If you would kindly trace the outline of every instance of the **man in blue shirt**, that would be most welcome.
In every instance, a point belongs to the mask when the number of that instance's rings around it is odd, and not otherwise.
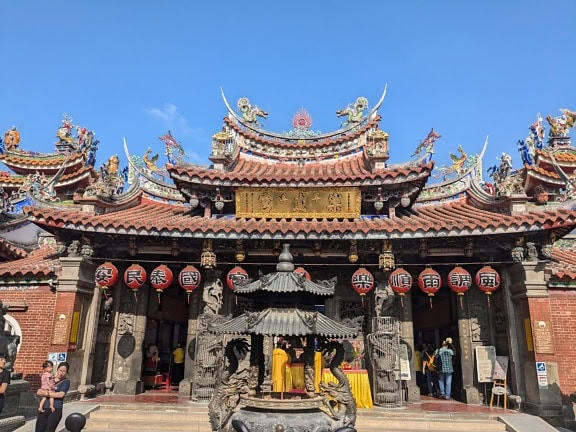
[[[453,367],[452,358],[454,355],[454,351],[448,347],[449,343],[445,340],[442,344],[442,346],[437,352],[441,359],[442,366],[440,371],[438,371],[439,386],[440,392],[440,398],[443,398],[447,400],[451,400],[451,396],[452,376],[454,371]]]

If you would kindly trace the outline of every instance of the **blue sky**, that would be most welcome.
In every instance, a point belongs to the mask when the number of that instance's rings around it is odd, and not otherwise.
[[[142,155],[149,145],[162,154],[162,144],[157,138],[169,129],[182,144],[194,163],[209,164],[210,137],[221,128],[226,111],[220,95],[221,86],[232,106],[242,96],[269,112],[265,128],[277,132],[290,131],[292,116],[303,106],[313,117],[312,129],[327,132],[338,129],[341,121],[334,113],[362,95],[375,104],[387,83],[388,93],[381,109],[381,127],[390,134],[390,163],[405,163],[432,127],[443,136],[436,144],[436,166],[448,163],[448,154],[461,145],[470,154],[479,152],[487,134],[490,138],[484,168],[494,164],[503,150],[513,155],[515,167],[521,163],[515,142],[526,137],[530,125],[538,113],[560,115],[558,108],[576,109],[576,1],[377,1],[250,1],[121,1],[101,0],[97,2],[0,0],[0,49],[2,53],[0,123],[2,133],[12,125],[19,127],[23,149],[47,152],[54,149],[55,133],[64,112],[71,116],[75,124],[93,129],[101,143],[96,166],[100,166],[112,153],[122,155],[122,137],[126,137],[132,153]]]

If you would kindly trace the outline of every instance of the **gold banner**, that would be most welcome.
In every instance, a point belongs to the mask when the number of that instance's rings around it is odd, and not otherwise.
[[[243,218],[358,218],[361,213],[361,194],[359,189],[347,187],[337,187],[333,188],[238,188],[236,195],[236,216]]]

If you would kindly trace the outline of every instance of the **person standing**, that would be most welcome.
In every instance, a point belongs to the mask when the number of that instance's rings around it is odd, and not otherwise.
[[[171,376],[172,385],[179,385],[180,381],[182,381],[184,377],[184,369],[185,353],[183,345],[180,341],[172,353],[173,359],[172,378]]]
[[[69,364],[66,362],[61,362],[57,368],[55,378],[55,387],[54,391],[48,390],[38,389],[37,395],[46,398],[43,408],[44,412],[38,412],[36,421],[35,432],[55,432],[62,417],[64,398],[70,387],[70,382],[67,376],[69,368]],[[49,398],[54,398],[54,411],[50,410]]]
[[[7,388],[10,383],[10,371],[4,368],[6,361],[6,354],[0,352],[0,413],[2,412],[5,404],[5,395]]]
[[[441,368],[438,372],[439,385],[440,393],[440,398],[443,398],[447,400],[451,400],[451,396],[452,376],[454,371],[453,367],[452,358],[454,355],[454,351],[448,347],[448,343],[445,339],[442,344],[442,347],[438,350],[436,354],[440,356],[441,362]]]
[[[433,364],[434,356],[434,351],[430,344],[426,344],[422,352],[422,372],[425,378],[428,391],[428,396],[432,397],[436,397],[439,395],[439,391],[438,374]]]

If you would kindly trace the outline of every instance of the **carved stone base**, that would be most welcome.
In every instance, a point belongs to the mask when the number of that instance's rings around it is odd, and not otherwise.
[[[417,385],[409,383],[408,382],[406,398],[408,403],[415,403],[420,402],[420,389]]]
[[[139,380],[130,379],[125,381],[117,381],[114,386],[114,394],[133,395],[139,394],[144,392],[144,383]]]
[[[178,395],[187,397],[191,396],[192,392],[192,384],[190,380],[188,379],[183,379],[179,384],[178,391]]]
[[[5,406],[1,416],[2,418],[8,417],[15,416],[19,414],[20,400],[22,393],[27,392],[30,386],[29,382],[24,380],[18,379],[19,380],[14,380],[9,384],[7,389],[6,394]]]
[[[488,399],[488,394],[484,395],[480,393],[478,389],[474,387],[466,387],[461,390],[460,396],[463,402],[469,404],[479,404],[486,403]]]

